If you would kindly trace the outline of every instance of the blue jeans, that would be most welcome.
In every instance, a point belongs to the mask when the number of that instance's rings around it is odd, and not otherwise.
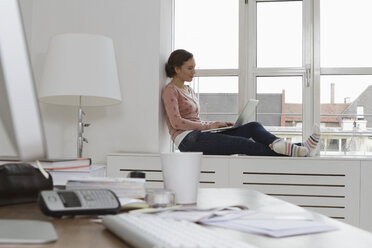
[[[183,139],[178,148],[182,152],[203,152],[204,155],[224,155],[241,154],[263,156],[282,156],[270,149],[269,144],[279,138],[269,132],[258,122],[251,122],[237,128],[217,133],[207,132],[203,132],[196,130],[191,132]]]

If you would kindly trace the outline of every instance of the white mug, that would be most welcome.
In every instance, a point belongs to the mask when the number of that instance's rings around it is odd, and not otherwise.
[[[175,202],[178,204],[192,204],[196,203],[197,199],[197,193],[198,189],[202,154],[201,152],[174,152],[172,153],[161,153],[161,159],[163,175],[164,185],[165,189],[169,190],[175,193]]]

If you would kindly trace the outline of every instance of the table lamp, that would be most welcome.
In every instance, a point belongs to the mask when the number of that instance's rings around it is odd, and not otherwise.
[[[78,106],[78,126],[77,149],[77,156],[81,159],[83,150],[83,143],[88,141],[83,137],[84,127],[91,125],[83,122],[83,113],[82,106],[104,106],[121,103],[121,97],[113,43],[111,39],[100,35],[76,33],[54,35],[50,41],[46,56],[45,64],[38,91],[40,101],[46,103],[64,105]]]

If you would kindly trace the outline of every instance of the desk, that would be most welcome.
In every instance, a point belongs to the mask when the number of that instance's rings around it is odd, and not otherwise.
[[[93,223],[89,220],[96,218],[94,216],[86,217],[69,218],[59,219],[54,219],[44,216],[37,205],[38,204],[21,204],[19,205],[15,205],[3,207],[0,207],[0,219],[20,219],[41,220],[52,221],[58,235],[58,239],[55,243],[31,245],[0,245],[0,247],[23,247],[21,248],[30,247],[47,248],[51,247],[56,248],[81,248],[92,247],[99,248],[97,247],[128,248],[124,243],[109,232],[102,224]]]
[[[50,220],[53,224],[57,231],[59,238],[56,243],[40,245],[17,246],[13,245],[9,247],[66,247],[72,248],[77,247],[108,247],[112,248],[121,247],[125,248],[130,247],[105,229],[103,225],[90,222],[95,217],[84,217],[61,219],[49,219],[42,214],[36,204],[22,204],[18,205],[0,207],[0,218],[19,219]],[[259,247],[266,248],[348,248],[352,247],[365,248],[372,248],[372,233],[360,229],[314,213],[315,219],[321,219],[337,226],[339,230],[330,232],[282,238],[274,238],[231,230],[217,228],[213,228],[219,233],[254,244]],[[258,192],[245,189],[229,188],[210,188],[208,189],[200,189],[198,197],[198,206],[203,207],[211,207],[231,205],[246,205],[251,209],[260,209],[282,211],[301,210],[301,208],[294,205]],[[0,245],[0,248],[10,246]]]
[[[218,232],[250,243],[262,248],[349,248],[353,247],[358,248],[372,248],[372,233],[363,230],[316,213],[314,213],[315,220],[323,220],[336,226],[340,229],[335,231],[281,238],[274,238],[248,233],[244,233],[236,231],[216,228]],[[198,200],[199,207],[210,207],[232,205],[245,205],[254,210],[270,210],[283,212],[288,211],[307,211],[302,208],[276,198],[252,190],[233,188],[213,188],[209,189],[203,189],[199,191]]]

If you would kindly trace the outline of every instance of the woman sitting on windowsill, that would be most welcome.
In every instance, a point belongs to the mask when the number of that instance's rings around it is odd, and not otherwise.
[[[240,154],[264,156],[278,156],[282,155],[299,157],[314,156],[320,138],[320,134],[318,126],[314,126],[314,132],[303,144],[299,143],[294,144],[277,137],[269,132],[259,122],[251,122],[234,129],[226,130],[218,133],[208,132],[201,132],[201,130],[206,130],[234,125],[230,122],[211,122],[201,121],[199,115],[199,104],[195,92],[184,82],[191,82],[195,73],[195,62],[192,54],[183,49],[172,51],[165,68],[167,76],[172,79],[170,83],[165,86],[162,92],[162,99],[167,115],[167,123],[170,135],[175,144],[183,152],[202,152],[206,155],[223,155]]]

